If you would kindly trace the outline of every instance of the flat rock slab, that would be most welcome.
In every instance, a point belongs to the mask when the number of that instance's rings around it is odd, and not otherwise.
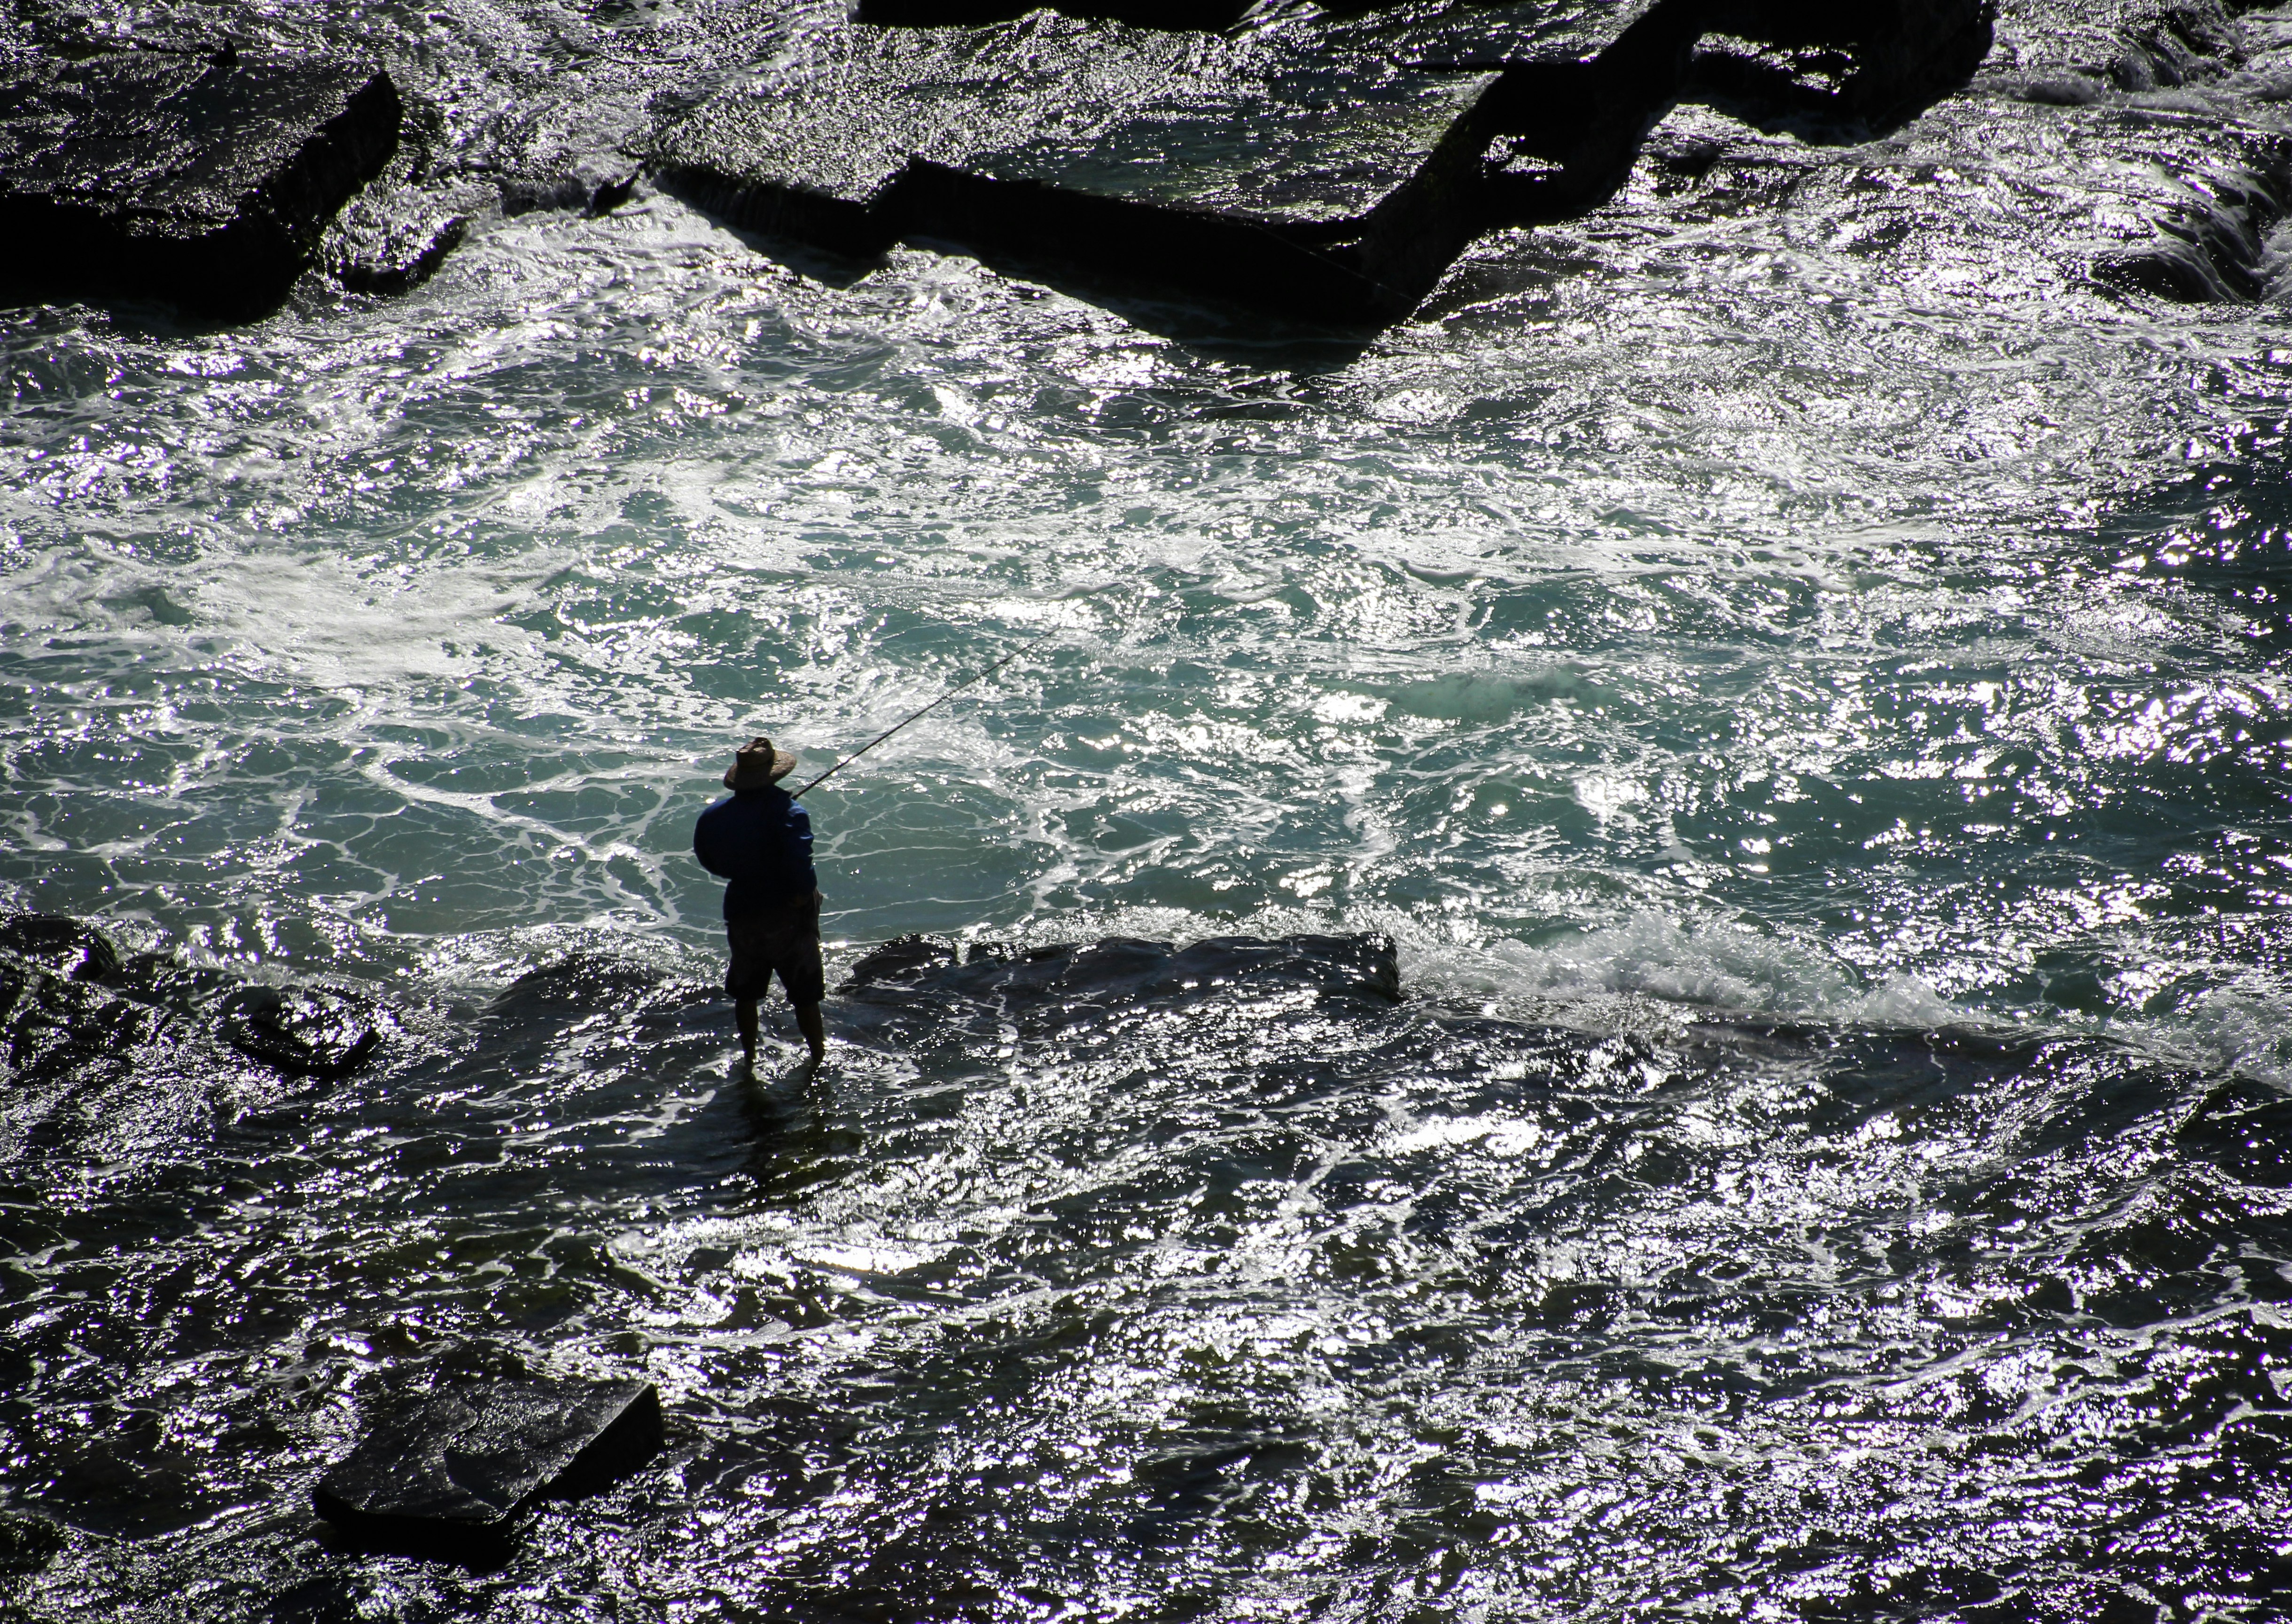
[[[904,238],[1047,262],[1323,319],[1381,322],[1411,310],[1477,226],[1481,161],[1496,131],[1495,73],[1414,70],[1367,54],[1329,58],[1285,36],[1188,36],[1041,13],[986,28],[909,31],[835,25],[809,36],[784,67],[757,83],[719,97],[661,131],[656,159],[664,182],[733,222],[847,254],[873,254]]]
[[[8,243],[0,281],[31,297],[149,297],[201,315],[238,319],[274,308],[309,261],[326,226],[346,199],[383,167],[396,146],[401,110],[397,91],[381,68],[335,60],[214,60],[162,53],[125,52],[77,61],[35,61],[0,68],[0,238]]]
[[[519,1523],[539,1499],[586,1494],[641,1466],[661,1448],[663,1422],[656,1389],[647,1382],[629,1380],[601,1383],[521,1381],[441,1393],[416,1401],[375,1425],[351,1455],[331,1467],[312,1492],[318,1515],[358,1543],[406,1553],[457,1559],[492,1556],[505,1547]]]

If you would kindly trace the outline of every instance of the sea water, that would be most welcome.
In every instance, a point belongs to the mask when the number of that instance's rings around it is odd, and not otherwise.
[[[22,1592],[28,1617],[1293,1617],[2266,1616],[2282,1530],[2282,1086],[2292,1075],[2287,458],[2281,306],[2176,306],[1955,255],[1946,188],[1933,240],[1880,255],[1788,209],[1648,230],[1633,198],[1577,227],[1485,238],[1416,320],[1361,338],[1032,281],[916,248],[855,275],[750,239],[650,190],[608,216],[491,219],[419,290],[383,301],[305,288],[270,320],[204,331],[139,309],[10,311],[0,522],[1,881],[12,905],[93,918],[128,949],[364,992],[396,1012],[384,1064],[331,1087],[199,1083],[61,1133],[54,1102],[12,1108],[9,1501],[62,1519],[76,1543]],[[1056,1042],[1026,1027],[921,1055],[843,1042],[812,1082],[747,1079],[720,1000],[718,891],[689,849],[735,745],[764,732],[817,772],[973,672],[1017,657],[810,795],[832,970],[903,933],[1010,944],[1383,932],[1398,942],[1415,1058],[1348,1066],[1356,1032],[1279,1004]],[[658,1380],[674,1419],[666,1464],[601,1509],[553,1509],[508,1570],[481,1575],[330,1550],[301,1498],[399,1368],[455,1358]],[[519,976],[573,962],[572,1004],[525,1047],[473,1051],[470,1024]],[[1331,1096],[1243,1080],[1274,1051],[1350,1079]]]

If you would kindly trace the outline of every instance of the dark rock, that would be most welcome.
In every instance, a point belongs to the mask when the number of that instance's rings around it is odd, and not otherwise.
[[[1850,66],[1836,93],[1842,115],[1870,126],[1892,122],[1966,80],[1991,46],[1994,8],[1987,0],[1882,0],[1878,3],[1841,6],[1829,0],[1704,0],[1704,25],[1707,29],[1781,47],[1835,47],[1847,52]]]
[[[1071,18],[1119,21],[1139,27],[1176,30],[1215,30],[1232,27],[1252,8],[1252,0],[1068,0],[1053,8]],[[932,27],[983,24],[1014,20],[1036,8],[1037,0],[859,0],[852,11],[853,20],[865,24]]]
[[[361,1001],[327,989],[249,986],[224,999],[221,1010],[222,1036],[238,1051],[290,1074],[330,1078],[343,1076],[364,1062],[381,1043],[373,1009]]]
[[[880,944],[861,957],[852,967],[849,976],[838,991],[848,991],[860,987],[892,982],[912,982],[926,972],[957,962],[956,951],[952,944],[920,935],[908,935]]]
[[[245,978],[218,966],[195,963],[169,953],[144,953],[133,956],[123,963],[117,978],[109,983],[122,996],[190,1015],[206,1016],[219,1003],[246,988]]]
[[[1478,170],[1496,127],[1489,103],[1494,72],[1424,72],[1361,57],[1331,62],[1281,40],[1205,39],[1037,13],[1014,24],[916,34],[842,29],[775,83],[717,98],[662,132],[658,155],[662,182],[736,223],[850,255],[875,254],[902,237],[1138,280],[1327,320],[1385,320],[1408,311],[1479,223]]]
[[[542,210],[576,211],[593,217],[607,214],[628,200],[640,177],[639,166],[625,161],[601,166],[586,162],[556,174],[516,175],[503,182],[500,206],[504,215],[512,216]]]
[[[2030,81],[2024,90],[2025,98],[2033,102],[2048,105],[2071,107],[2089,105],[2105,94],[2104,87],[2095,81],[2079,75],[2071,74]]]
[[[1497,124],[1516,142],[1489,179],[1488,218],[1493,223],[1535,223],[1572,217],[1603,204],[1622,187],[1655,125],[1683,99],[1707,102],[1756,127],[1829,142],[1856,142],[1910,116],[1970,77],[1992,44],[1987,0],[1904,0],[1843,8],[1811,0],[1656,0],[1599,53],[1586,59],[1511,64],[1495,100]],[[1729,37],[1709,49],[1697,49],[1713,34]]]
[[[4,1037],[9,1081],[20,1089],[59,1084],[90,1085],[124,1076],[133,1069],[139,1053],[156,1038],[169,1019],[163,1011],[114,995],[93,984],[70,981],[59,974],[0,961],[0,1037]]]
[[[360,198],[348,206],[327,232],[321,257],[326,270],[351,291],[383,295],[398,294],[428,279],[467,232],[469,217],[440,206],[435,199],[418,193],[400,193],[386,200]]]
[[[39,914],[20,914],[0,918],[0,950],[12,952],[71,980],[109,982],[121,975],[121,960],[112,942],[93,926],[67,917]]]
[[[2196,0],[2192,3],[2132,6],[2123,20],[2123,50],[2108,66],[2108,73],[2118,89],[2135,93],[2175,87],[2213,77],[2224,69],[2237,65],[2242,58],[2238,32],[2225,8],[2215,0]]]
[[[415,1402],[375,1426],[351,1455],[330,1468],[312,1492],[318,1514],[357,1545],[467,1561],[496,1555],[505,1547],[521,1518],[543,1498],[571,1498],[595,1491],[649,1461],[662,1445],[662,1417],[656,1391],[648,1382],[625,1380],[602,1383],[520,1382],[444,1392]]]
[[[1005,944],[979,943],[960,967],[947,959],[916,964],[903,974],[847,984],[837,1014],[838,1027],[863,1038],[874,1029],[894,1045],[921,1019],[930,1024],[964,1024],[974,1014],[988,1024],[1014,1022],[1031,1032],[1144,1005],[1183,1007],[1222,1001],[1306,993],[1306,1003],[1382,1010],[1400,997],[1397,952],[1390,937],[1368,935],[1209,938],[1181,949],[1167,942],[1118,936],[1086,944],[1053,944],[1020,952]]]
[[[41,1571],[63,1547],[65,1541],[62,1531],[46,1518],[21,1514],[0,1513],[0,1575],[23,1575]]]
[[[30,61],[0,69],[0,229],[17,247],[4,272],[20,292],[44,297],[128,297],[157,299],[202,315],[244,319],[274,308],[311,259],[328,220],[388,159],[397,142],[400,107],[395,87],[380,68],[322,59],[206,58],[126,51],[78,61]]]
[[[511,1022],[563,1015],[585,1016],[601,1009],[623,1009],[657,995],[662,982],[658,971],[624,959],[583,950],[529,970],[494,997],[489,1014]]]

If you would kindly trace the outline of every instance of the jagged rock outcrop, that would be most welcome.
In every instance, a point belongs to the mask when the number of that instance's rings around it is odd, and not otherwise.
[[[1476,8],[1249,18],[1225,0],[1071,0],[1059,11],[1025,12],[1020,0],[863,0],[851,21],[803,6],[736,5],[698,22],[645,24],[440,13],[478,35],[391,62],[419,85],[402,100],[393,73],[352,61],[325,15],[266,15],[244,53],[214,14],[165,4],[123,33],[68,0],[26,24],[46,54],[21,60],[0,93],[0,216],[44,249],[9,271],[20,294],[164,299],[202,317],[241,318],[271,308],[312,260],[346,289],[394,294],[427,279],[480,219],[544,207],[599,213],[625,201],[648,163],[664,185],[737,225],[858,257],[909,240],[1133,288],[1229,300],[1317,321],[1380,323],[1411,311],[1474,234],[1490,226],[1564,218],[1600,205],[1632,170],[1648,131],[1692,86],[1805,123],[1861,130],[1904,115],[1968,73],[1989,41],[1983,0],[1893,0],[1843,12],[1801,0],[1658,0],[1620,28],[1605,11],[1535,21]],[[540,29],[560,67],[538,77],[523,67]]]
[[[1718,28],[1845,54],[1844,83],[1811,104],[1816,116],[1856,127],[1901,114],[1971,71],[1989,42],[1982,0],[1908,0],[1855,10],[1852,20],[1784,0],[1661,0],[1583,56],[1529,60],[1457,53],[1453,33],[1427,32],[1404,53],[1364,33],[1271,28],[1238,37],[1184,34],[1043,12],[989,27],[889,29],[852,23],[813,36],[770,73],[666,122],[654,154],[661,182],[736,224],[851,255],[869,255],[904,239],[1222,298],[1314,319],[1373,324],[1411,311],[1470,238],[1490,224],[1563,218],[1603,202],[1628,174],[1648,133],[1689,88],[1700,40]]]
[[[75,60],[36,60],[0,69],[0,233],[14,246],[0,275],[17,294],[45,298],[121,297],[162,301],[199,316],[240,319],[273,308],[309,263],[327,226],[344,201],[380,170],[395,148],[401,110],[395,85],[381,68],[333,58],[265,59],[127,51]]]
[[[811,58],[757,87],[721,97],[664,130],[656,159],[661,182],[738,224],[852,255],[872,254],[901,238],[940,242],[977,253],[1076,265],[1173,290],[1220,295],[1336,321],[1391,319],[1410,309],[1477,226],[1479,165],[1493,134],[1493,73],[1426,72],[1363,61],[1322,62],[1286,42],[1197,37],[1044,14],[985,28],[920,32],[850,27],[819,40]]]

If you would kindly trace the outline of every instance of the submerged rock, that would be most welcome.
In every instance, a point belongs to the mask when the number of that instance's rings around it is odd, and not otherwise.
[[[307,264],[335,212],[386,162],[397,141],[401,108],[391,78],[378,67],[327,59],[210,59],[152,52],[117,52],[77,61],[30,60],[0,69],[0,233],[16,248],[0,275],[19,291],[44,297],[121,296],[159,300],[206,317],[245,318],[272,309]]]
[[[84,922],[66,917],[40,914],[20,914],[0,918],[0,950],[12,953],[71,980],[109,982],[120,976],[122,966],[117,949],[102,933]]]
[[[0,1045],[12,1080],[20,1086],[123,1076],[154,1059],[153,1045],[219,1040],[231,1050],[295,1077],[340,1078],[368,1061],[380,1046],[384,1017],[376,1005],[349,992],[324,987],[252,984],[231,970],[159,953],[139,953],[122,961],[109,939],[83,920],[28,913],[0,920]]]
[[[0,1043],[4,1043],[8,1082],[19,1088],[44,1087],[54,1084],[85,1085],[126,1078],[169,1022],[165,1012],[45,970],[0,961]]]
[[[364,1062],[380,1045],[373,1008],[362,1001],[328,989],[253,986],[232,994],[222,1004],[222,1030],[226,1041],[241,1053],[291,1074],[330,1078],[343,1076]]]
[[[523,1381],[446,1392],[416,1401],[374,1426],[351,1455],[330,1468],[312,1492],[318,1514],[355,1543],[424,1555],[479,1559],[500,1552],[537,1500],[589,1494],[644,1465],[663,1443],[662,1418],[656,1390],[649,1382],[626,1380],[600,1383]]]

